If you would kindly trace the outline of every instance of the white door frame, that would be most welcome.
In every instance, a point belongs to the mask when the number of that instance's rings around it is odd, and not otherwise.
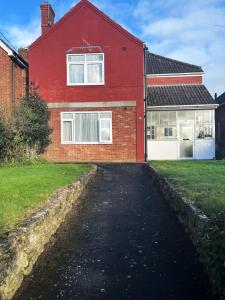
[[[178,159],[186,160],[190,160],[194,159],[195,155],[194,138],[194,120],[178,120],[177,123],[178,140]],[[191,157],[181,157],[180,154],[180,140],[181,142],[180,133],[180,125],[181,123],[185,124],[186,123],[190,124],[191,127],[192,125],[192,148],[193,156]]]

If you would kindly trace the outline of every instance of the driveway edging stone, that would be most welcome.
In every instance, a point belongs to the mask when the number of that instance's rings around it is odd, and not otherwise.
[[[7,233],[5,237],[0,238],[0,300],[10,300],[22,283],[24,276],[29,274],[32,270],[35,263],[40,255],[44,250],[45,246],[64,220],[74,205],[79,203],[78,198],[84,190],[89,182],[95,175],[97,171],[97,166],[93,165],[90,171],[86,174],[80,177],[74,182],[64,187],[57,190],[49,199],[46,205],[42,206],[41,208],[26,219],[22,226]]]
[[[215,294],[219,295],[220,299],[225,299],[225,288],[223,283],[223,279],[218,280],[218,272],[214,265],[214,260],[216,258],[212,256],[214,239],[216,240],[217,237],[222,238],[219,231],[221,224],[218,225],[219,222],[210,218],[203,213],[200,209],[195,206],[195,203],[186,197],[184,197],[180,191],[168,180],[157,172],[154,168],[146,164],[148,171],[153,180],[158,186],[164,198],[172,208],[175,212],[178,219],[184,226],[198,253],[201,261],[212,284]],[[216,253],[213,254],[216,256]]]

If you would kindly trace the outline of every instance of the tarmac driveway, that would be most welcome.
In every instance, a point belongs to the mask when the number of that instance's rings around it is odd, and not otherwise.
[[[32,275],[27,278],[16,298],[21,300],[36,299],[50,300],[54,299],[75,299],[90,300],[95,299],[118,300],[123,299],[170,300],[211,299],[208,282],[197,259],[197,255],[183,228],[178,222],[174,214],[162,197],[159,191],[153,184],[144,166],[140,164],[116,164],[114,165],[101,165],[100,170],[87,191],[82,196],[82,205],[79,206],[79,210],[75,209],[58,231],[55,237],[55,243],[49,246],[39,260]]]

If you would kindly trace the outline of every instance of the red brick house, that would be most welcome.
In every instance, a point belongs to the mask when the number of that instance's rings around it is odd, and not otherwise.
[[[37,85],[43,98],[47,101],[51,116],[50,125],[53,129],[52,143],[45,152],[45,157],[51,161],[102,161],[125,162],[144,162],[144,43],[117,24],[87,0],[82,0],[54,25],[54,11],[48,3],[41,4],[42,28],[42,34],[29,48],[30,81]]]
[[[9,112],[11,111],[15,103],[17,103],[21,97],[25,95],[28,81],[28,63],[13,49],[4,41],[0,39],[0,102],[1,110]]]

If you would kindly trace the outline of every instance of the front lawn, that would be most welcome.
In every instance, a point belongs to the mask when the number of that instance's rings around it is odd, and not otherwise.
[[[80,164],[57,164],[40,163],[36,164],[32,164],[11,166],[0,166],[0,231],[11,228],[18,224],[29,213],[46,202],[50,194],[52,194],[55,190],[72,182],[79,176],[90,169],[90,165]]]
[[[169,179],[184,195],[191,199],[195,201],[197,206],[209,216],[222,210],[225,210],[225,161],[151,161],[150,165],[158,171],[162,175]]]

